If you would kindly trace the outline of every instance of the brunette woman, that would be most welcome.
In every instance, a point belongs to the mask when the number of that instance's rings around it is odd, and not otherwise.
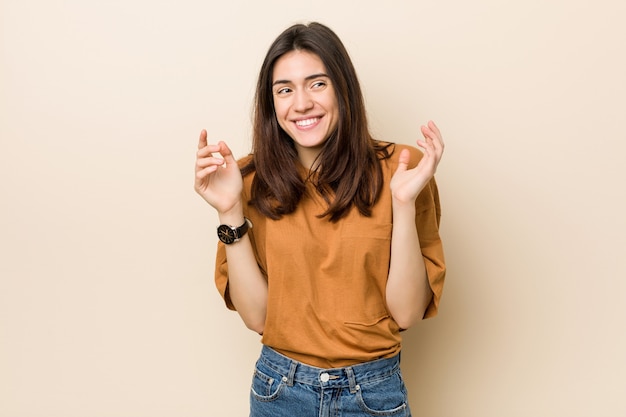
[[[271,45],[260,70],[255,100],[253,144],[252,154],[237,161],[226,143],[207,144],[207,132],[201,131],[197,156],[195,190],[216,210],[220,221],[215,280],[227,307],[237,311],[248,328],[262,335],[262,352],[256,366],[250,396],[252,417],[411,415],[399,366],[402,330],[437,313],[445,274],[444,255],[439,235],[440,205],[434,174],[444,149],[441,133],[432,121],[421,127],[422,139],[417,141],[418,148],[374,139],[369,131],[363,97],[354,67],[342,42],[333,31],[320,23],[296,24],[283,32]]]

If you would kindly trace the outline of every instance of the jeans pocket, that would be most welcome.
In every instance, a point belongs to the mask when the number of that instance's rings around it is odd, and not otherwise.
[[[258,365],[254,371],[251,388],[251,395],[254,399],[265,402],[277,399],[280,395],[285,385],[283,377],[273,372],[269,372],[264,369],[259,369]]]
[[[356,396],[357,403],[362,410],[368,414],[374,416],[405,416],[410,415],[408,404],[406,388],[399,371],[385,378],[360,384]]]

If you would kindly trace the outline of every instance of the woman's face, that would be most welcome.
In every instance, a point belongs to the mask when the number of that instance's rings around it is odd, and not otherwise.
[[[334,88],[326,73],[326,69],[320,58],[315,54],[307,51],[295,50],[282,55],[275,63],[272,76],[272,87],[274,106],[277,120],[282,129],[291,137],[294,142],[301,162],[306,168],[310,168],[328,138],[336,129],[339,117],[338,105]]]

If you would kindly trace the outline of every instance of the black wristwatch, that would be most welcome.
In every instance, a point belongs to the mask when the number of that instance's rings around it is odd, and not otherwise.
[[[241,226],[237,227],[232,226],[224,224],[218,226],[217,230],[217,234],[220,241],[227,245],[232,244],[238,241],[246,234],[249,229],[253,227],[252,223],[249,219],[244,217],[244,222]]]

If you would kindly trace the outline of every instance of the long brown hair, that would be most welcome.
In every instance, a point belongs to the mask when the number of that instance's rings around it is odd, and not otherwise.
[[[388,144],[382,144],[374,140],[369,132],[363,97],[355,69],[343,44],[336,34],[326,26],[315,22],[307,25],[297,24],[285,30],[270,46],[260,71],[255,98],[253,130],[253,156],[249,164],[241,169],[243,175],[256,172],[252,184],[250,203],[269,218],[277,219],[294,211],[305,191],[305,179],[298,172],[298,154],[292,139],[280,127],[276,118],[272,90],[272,80],[274,65],[281,56],[293,50],[302,50],[317,54],[323,63],[337,96],[339,115],[337,127],[325,143],[318,157],[322,162],[312,174],[317,191],[328,202],[328,209],[319,216],[329,216],[330,221],[337,221],[348,213],[353,205],[365,216],[371,215],[371,208],[378,199],[383,183],[382,171],[378,159],[389,157]]]

